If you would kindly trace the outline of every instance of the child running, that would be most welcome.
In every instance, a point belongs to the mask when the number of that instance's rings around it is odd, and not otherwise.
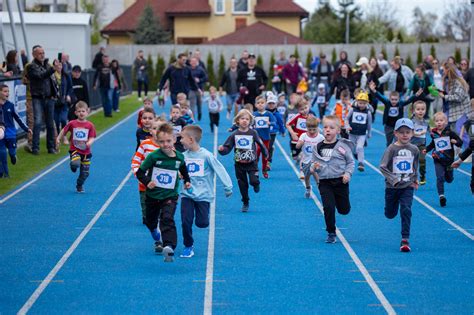
[[[458,168],[462,162],[468,158],[474,151],[474,110],[471,113],[471,118],[466,121],[461,131],[461,139],[463,133],[466,132],[468,133],[470,141],[469,140],[469,145],[463,152],[459,154],[459,158],[451,164],[453,168]],[[474,159],[472,159],[471,178],[470,184],[471,192],[474,196]],[[471,104],[474,108],[474,101],[471,101]]]
[[[142,128],[142,117],[143,113],[146,108],[150,108],[153,109],[153,104],[152,100],[146,97],[145,97],[143,101],[143,108],[139,110],[137,118],[137,122],[138,128]]]
[[[326,91],[326,85],[323,83],[319,83],[317,89],[316,94],[311,105],[312,108],[316,103],[317,105],[320,120],[321,122],[326,113],[327,108],[329,101],[330,95]]]
[[[296,144],[302,134],[307,131],[306,128],[306,120],[308,116],[309,107],[302,98],[300,98],[297,105],[298,113],[291,119],[287,121],[286,126],[291,138],[290,145],[291,152],[293,159],[299,163],[299,157],[301,150],[296,148]]]
[[[326,231],[328,232],[327,243],[336,243],[336,216],[335,218],[336,207],[339,214],[346,215],[349,213],[351,208],[349,196],[349,182],[354,170],[354,161],[352,153],[353,145],[349,140],[343,138],[337,139],[341,131],[340,117],[333,115],[328,115],[323,120],[324,140],[318,143],[313,150],[310,172],[316,171],[319,179],[319,189],[322,201],[326,226]]]
[[[171,106],[170,117],[170,121],[169,121],[173,127],[173,131],[176,138],[175,149],[181,152],[185,152],[184,148],[181,143],[181,132],[183,128],[187,125],[186,121],[181,117],[181,109],[179,105],[176,104]]]
[[[249,185],[253,186],[254,192],[258,193],[260,189],[259,173],[256,152],[256,143],[260,148],[266,158],[268,156],[268,152],[265,146],[255,130],[249,128],[253,123],[253,116],[249,110],[243,109],[238,112],[234,119],[234,124],[238,125],[238,129],[233,132],[227,139],[223,145],[219,146],[218,150],[221,155],[226,155],[234,148],[235,173],[238,182],[239,188],[242,198],[243,205],[241,209],[242,212],[248,212],[250,199],[248,191]]]
[[[395,218],[400,210],[401,224],[401,233],[402,239],[400,245],[400,252],[410,252],[411,250],[409,241],[412,212],[411,208],[414,194],[414,190],[418,188],[417,174],[419,153],[418,148],[410,142],[413,135],[414,125],[410,119],[406,118],[397,119],[394,129],[394,133],[397,140],[386,148],[380,164],[380,169],[385,179],[385,216],[389,219]]]
[[[311,194],[311,187],[310,180],[312,174],[314,177],[317,184],[318,180],[316,173],[311,172],[311,161],[313,152],[313,148],[320,142],[324,140],[324,136],[319,133],[319,120],[315,117],[311,116],[306,120],[307,132],[303,133],[296,144],[296,148],[302,150],[302,156],[301,163],[304,176],[305,185],[306,189],[305,194],[305,198],[310,198]]]
[[[70,156],[70,169],[75,173],[80,167],[80,172],[76,182],[76,191],[79,193],[84,193],[85,191],[83,186],[90,173],[90,164],[92,156],[91,151],[91,147],[96,137],[96,130],[94,126],[91,122],[87,121],[87,117],[89,113],[89,107],[85,102],[79,101],[75,106],[75,114],[78,118],[69,122],[59,133],[56,139],[56,144],[59,145],[64,136],[69,132],[70,134],[69,140],[70,146],[69,152]]]
[[[209,218],[210,204],[215,197],[213,183],[214,176],[217,175],[223,184],[226,197],[232,196],[232,183],[231,179],[223,166],[212,153],[199,145],[202,137],[202,130],[199,126],[191,125],[184,128],[182,132],[182,142],[185,149],[184,155],[193,190],[181,190],[181,217],[184,248],[180,257],[185,258],[191,258],[194,254],[194,242],[192,230],[193,221],[198,228],[205,228],[209,226]]]
[[[419,170],[420,178],[419,185],[426,185],[426,154],[423,152],[426,148],[426,136],[430,131],[429,125],[428,121],[424,118],[426,113],[426,104],[423,100],[419,100],[414,102],[413,107],[413,116],[412,120],[414,125],[414,134],[410,142],[415,145],[419,149],[420,153],[419,158]]]
[[[337,102],[334,107],[332,111],[332,115],[334,115],[338,117],[340,121],[341,130],[340,134],[342,138],[349,139],[348,134],[346,130],[345,121],[346,123],[346,118],[352,105],[351,102],[351,94],[349,90],[346,89],[341,91],[340,98],[340,102]]]
[[[154,111],[153,108],[147,107],[148,108],[144,108],[141,117],[141,125],[142,127],[137,128],[136,134],[136,138],[137,144],[135,151],[137,151],[140,145],[143,140],[150,139],[152,136],[150,132],[151,127],[153,122],[154,121],[156,116]]]
[[[15,165],[17,161],[16,153],[17,143],[17,130],[15,124],[15,120],[20,127],[26,132],[32,135],[32,130],[28,128],[20,118],[15,110],[14,104],[8,101],[9,93],[9,87],[4,84],[0,84],[0,107],[3,113],[3,123],[4,135],[3,139],[0,139],[0,178],[8,178],[9,176],[7,156],[7,149],[12,164]]]
[[[217,93],[217,89],[213,86],[212,85],[209,89],[209,97],[207,101],[208,103],[208,107],[210,122],[211,131],[213,134],[214,130],[214,126],[219,127],[220,111],[222,110],[223,106],[222,102],[220,98]]]
[[[164,247],[162,251],[165,262],[174,262],[174,253],[177,243],[177,232],[174,218],[179,194],[179,176],[181,175],[184,180],[184,185],[185,189],[190,189],[191,185],[190,178],[186,166],[183,154],[175,150],[174,146],[175,138],[173,132],[173,127],[169,124],[162,124],[157,131],[157,143],[160,148],[149,154],[145,159],[136,173],[138,180],[147,187],[145,200],[146,206],[146,225],[150,232],[155,242],[162,242]],[[157,227],[159,221],[159,231]],[[155,246],[155,251],[160,252],[158,251]]]
[[[454,145],[461,147],[463,143],[457,134],[449,128],[447,116],[442,112],[436,112],[433,117],[435,126],[431,131],[431,136],[432,140],[423,153],[425,154],[433,150],[432,155],[434,163],[437,180],[437,190],[439,197],[440,206],[445,207],[447,203],[444,187],[444,182],[451,183],[454,179],[454,173],[451,165],[454,161]]]
[[[265,109],[266,105],[266,99],[262,96],[257,96],[255,103],[256,111],[253,113],[254,117],[254,127],[267,150],[269,150],[271,137],[270,134],[270,129],[276,125],[276,120],[272,113]],[[269,178],[268,170],[269,172],[268,163],[268,155],[264,155],[262,158],[262,172],[265,179]],[[256,148],[257,160],[260,159],[260,155],[263,154],[259,147]]]
[[[355,152],[358,162],[358,171],[365,171],[364,158],[365,158],[364,149],[366,142],[371,136],[372,114],[368,106],[369,99],[368,94],[364,92],[360,92],[356,97],[356,101],[353,107],[350,108],[345,121],[346,130],[349,132],[349,140],[355,144]]]
[[[133,174],[136,175],[138,169],[147,156],[152,152],[159,148],[157,141],[157,131],[160,125],[164,123],[163,121],[155,119],[152,124],[150,131],[152,138],[142,141],[140,145],[133,156],[131,166]],[[145,198],[146,186],[139,182],[139,191],[140,201],[142,216],[142,223],[146,225],[146,211]],[[155,245],[156,251],[159,244],[159,251],[162,252],[162,246],[161,242]]]
[[[278,132],[283,136],[285,135],[285,129],[286,131],[285,125],[283,119],[283,115],[278,111],[277,106],[277,98],[273,93],[267,97],[267,110],[274,115],[276,123],[275,125],[270,126],[270,133],[269,152],[269,156],[267,164],[267,168],[270,172],[271,166],[274,150],[274,143]]]

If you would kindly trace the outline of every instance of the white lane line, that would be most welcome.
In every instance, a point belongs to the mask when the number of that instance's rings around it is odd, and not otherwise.
[[[469,239],[474,240],[474,236],[468,232],[468,231],[452,221],[444,215],[425,202],[425,201],[418,197],[418,196],[414,195],[414,199],[430,211],[450,225],[457,230],[469,238]],[[383,175],[380,170],[373,165],[369,161],[365,160],[365,163],[376,172],[382,176],[383,178]]]
[[[392,315],[396,313],[394,309],[366,268],[342,233],[338,228],[337,231],[337,235],[346,250],[370,287],[388,314]],[[299,179],[299,173],[297,169],[288,155],[281,145],[277,139],[275,143],[278,147],[293,170]],[[321,212],[324,214],[322,205],[312,191],[311,196],[313,200]],[[304,187],[305,185],[303,180],[299,180]]]
[[[214,190],[214,199],[210,207],[209,233],[208,250],[208,255],[207,259],[205,287],[204,302],[204,309],[203,313],[206,315],[212,315],[213,297],[213,286],[214,278],[213,280],[214,266],[215,237],[215,221],[216,199],[216,174],[214,174],[213,182]],[[213,153],[215,157],[217,157],[218,127],[216,126],[214,130],[214,138]]]
[[[13,191],[0,200],[0,205],[4,203],[16,195],[36,182],[49,173],[55,169],[63,163],[69,160],[69,156],[67,156],[62,159],[48,168],[26,183],[17,189]],[[108,129],[103,133],[99,135],[96,139],[96,141],[100,139],[104,136],[111,132],[137,114],[138,110],[137,110],[115,125]]]
[[[130,178],[133,172],[129,172],[125,177],[117,188],[102,206],[84,229],[69,248],[66,252],[33,293],[23,306],[18,312],[17,315],[23,315],[27,313],[31,308],[50,283],[53,282],[54,278],[77,248],[82,241],[92,228],[101,216],[118,194]]]

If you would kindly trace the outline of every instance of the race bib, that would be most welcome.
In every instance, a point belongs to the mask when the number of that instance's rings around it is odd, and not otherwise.
[[[286,110],[286,108],[282,106],[281,106],[277,108],[278,112],[283,116],[285,114]]]
[[[204,160],[202,159],[196,159],[186,158],[185,160],[189,176],[193,177],[200,176],[204,176]]]
[[[316,102],[318,104],[322,104],[326,102],[326,100],[325,96],[318,96]]]
[[[87,147],[86,143],[88,139],[89,129],[83,128],[74,128],[73,131],[73,143],[75,147],[81,150],[85,150],[88,148]]]
[[[409,174],[413,173],[413,163],[414,157],[401,156],[397,156],[393,158],[393,160],[392,169],[394,174]]]
[[[306,155],[312,155],[313,149],[313,143],[309,143],[305,144],[305,146],[304,151]]]
[[[298,118],[296,125],[296,128],[302,130],[306,131],[307,130],[306,127],[306,119],[304,118]]]
[[[152,179],[155,183],[157,187],[165,189],[174,189],[176,184],[177,175],[177,171],[164,169],[155,167],[153,169],[152,175]]]
[[[388,112],[388,116],[391,117],[398,117],[399,113],[399,108],[397,107],[390,107],[389,111]]]
[[[367,120],[367,113],[354,112],[352,116],[352,123],[361,124],[366,124]]]
[[[182,126],[180,125],[177,125],[173,126],[173,133],[174,135],[179,134],[182,130]]]
[[[235,138],[235,145],[237,149],[251,150],[252,148],[253,140],[253,136],[247,135],[236,135]]]
[[[422,138],[426,138],[426,136],[427,126],[420,125],[416,125],[415,123],[414,130],[414,132],[418,135],[415,137]],[[423,131],[424,133],[420,135]]]
[[[209,111],[212,112],[217,112],[219,111],[219,107],[218,103],[214,101],[210,101],[209,104]]]
[[[255,117],[255,125],[257,129],[266,128],[268,128],[269,122],[269,117]]]
[[[451,144],[450,139],[449,137],[439,137],[441,138],[436,138],[434,139],[435,147],[436,151],[441,151],[448,150],[452,148]]]

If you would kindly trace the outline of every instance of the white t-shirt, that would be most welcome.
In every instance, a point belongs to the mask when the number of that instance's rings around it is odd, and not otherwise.
[[[300,137],[299,140],[304,142],[304,143],[301,149],[303,154],[302,158],[302,162],[306,164],[306,163],[310,163],[313,151],[313,147],[323,140],[324,140],[324,136],[320,133],[315,137],[310,137],[307,133],[303,133]]]

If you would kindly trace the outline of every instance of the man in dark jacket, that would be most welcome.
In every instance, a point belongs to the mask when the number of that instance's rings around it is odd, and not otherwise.
[[[208,77],[206,72],[204,68],[199,65],[199,60],[195,57],[191,57],[190,62],[190,67],[191,73],[199,89],[203,92],[204,84],[208,81]],[[201,92],[197,89],[191,88],[189,92],[189,98],[191,110],[195,113],[197,112],[198,121],[200,121],[202,116],[202,103]]]
[[[236,58],[232,58],[230,61],[230,66],[224,73],[221,79],[219,86],[219,90],[221,95],[225,86],[226,95],[227,111],[227,117],[229,120],[233,105],[237,100],[239,96],[239,86],[237,82],[238,74],[238,69],[237,67],[238,63]]]
[[[54,114],[55,100],[57,96],[51,77],[55,70],[52,66],[48,64],[48,60],[45,57],[44,49],[38,45],[33,46],[33,60],[28,68],[27,75],[29,82],[30,93],[32,97],[32,101],[34,116],[34,122],[32,148],[32,153],[38,156],[39,152],[40,135],[42,124],[42,118],[44,114],[47,134],[47,145],[48,153],[56,154],[54,120]],[[53,65],[59,61],[55,60]]]
[[[249,93],[245,96],[245,102],[255,105],[255,100],[258,95],[260,95],[265,88],[267,84],[268,78],[264,70],[256,65],[256,56],[250,52],[247,66],[239,71],[237,80],[240,86],[244,86],[248,89]]]
[[[79,65],[75,65],[72,69],[72,84],[73,94],[72,101],[71,105],[69,109],[68,118],[70,120],[77,119],[77,116],[75,114],[75,106],[79,101],[83,101],[90,106],[89,99],[89,95],[87,83],[84,79],[81,78],[82,69]]]
[[[102,64],[98,66],[93,80],[94,84],[93,88],[95,89],[99,88],[103,110],[104,110],[104,117],[112,117],[112,93],[113,89],[111,85],[112,79],[112,72],[110,67],[109,58],[107,55],[103,55],[102,60]]]
[[[184,93],[188,95],[191,88],[199,91],[199,93],[203,93],[202,92],[197,85],[192,75],[191,70],[186,64],[187,57],[185,53],[180,53],[178,56],[177,61],[168,67],[162,77],[158,87],[157,94],[159,95],[165,84],[168,79],[171,99],[173,104],[178,103],[176,98],[178,93]]]

